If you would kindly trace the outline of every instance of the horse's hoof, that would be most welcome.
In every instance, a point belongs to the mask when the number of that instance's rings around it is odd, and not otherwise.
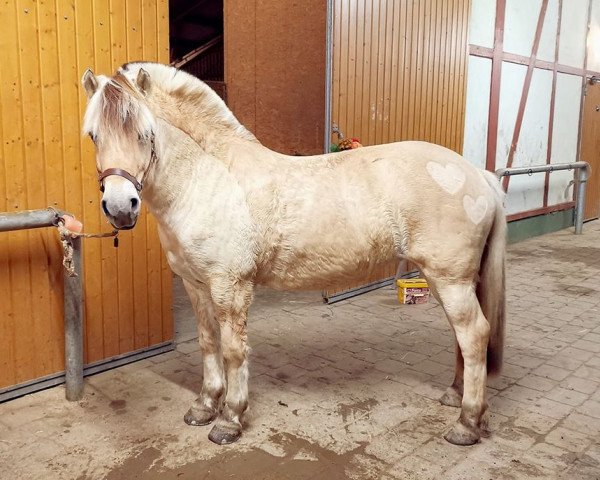
[[[237,441],[241,437],[242,431],[241,426],[234,424],[218,424],[213,427],[209,433],[208,438],[213,442],[218,445],[224,445],[231,444]]]
[[[184,420],[186,424],[194,426],[202,426],[207,425],[213,422],[217,415],[217,412],[213,411],[203,408],[199,408],[191,407],[188,411],[184,416]]]
[[[440,399],[441,404],[446,406],[455,407],[461,407],[462,403],[462,396],[453,387],[449,387]]]
[[[458,421],[452,428],[449,432],[444,435],[445,440],[455,445],[464,446],[469,446],[475,444],[479,441],[480,437],[479,432],[474,431],[470,429]]]

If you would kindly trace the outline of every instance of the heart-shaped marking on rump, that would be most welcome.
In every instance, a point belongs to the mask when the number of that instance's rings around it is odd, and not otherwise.
[[[460,167],[450,163],[445,166],[433,161],[427,162],[426,169],[435,182],[439,185],[446,191],[451,194],[455,194],[465,184],[466,176]]]
[[[482,195],[475,200],[469,195],[465,195],[463,199],[463,206],[467,215],[472,222],[477,225],[483,220],[487,212],[487,202],[486,198]]]

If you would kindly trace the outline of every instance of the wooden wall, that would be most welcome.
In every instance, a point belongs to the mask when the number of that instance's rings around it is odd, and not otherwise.
[[[82,72],[90,65],[97,73],[109,73],[125,61],[145,59],[168,62],[168,0],[90,0],[74,2],[67,0],[23,0],[0,2],[0,50],[3,56],[0,81],[0,211],[14,211],[52,206],[72,212],[83,221],[86,232],[110,231],[100,211],[93,148],[90,141],[81,137],[81,120],[86,100],[79,83]],[[84,241],[85,323],[85,359],[88,363],[172,339],[171,296],[171,275],[162,256],[154,220],[144,214],[135,230],[120,235],[120,248],[114,249],[111,239]],[[61,251],[54,228],[0,234],[0,388],[64,370]]]
[[[243,0],[224,0],[225,76],[228,105],[241,122],[267,147],[288,154],[317,154],[323,152],[325,98],[325,72],[326,0],[285,1],[275,0],[261,0],[250,2]]]
[[[374,3],[369,0],[334,0],[334,41],[332,119],[348,137],[358,137],[365,146],[403,140],[423,140],[443,145],[461,153],[464,127],[468,19],[470,0],[419,0],[405,1],[383,0]]]
[[[465,109],[467,42],[470,0],[383,0],[373,2],[369,0],[334,0],[332,119],[346,137],[358,137],[364,146],[404,140],[422,140],[442,145],[462,154]],[[387,265],[379,268],[366,282],[393,276],[396,272],[396,265]],[[332,289],[328,294],[339,293],[339,289]],[[334,134],[331,142],[338,141]]]

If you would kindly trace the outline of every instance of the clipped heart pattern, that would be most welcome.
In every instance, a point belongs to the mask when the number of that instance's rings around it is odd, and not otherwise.
[[[485,197],[481,195],[474,199],[469,195],[465,195],[463,199],[463,206],[467,215],[472,222],[477,225],[483,220],[487,212],[487,201]]]
[[[457,166],[450,163],[445,166],[433,161],[427,162],[426,169],[435,182],[447,192],[452,195],[459,191],[465,183],[466,177],[465,173]]]

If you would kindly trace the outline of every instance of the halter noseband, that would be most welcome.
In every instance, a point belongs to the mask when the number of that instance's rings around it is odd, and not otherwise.
[[[108,168],[99,174],[98,179],[100,184],[100,188],[101,192],[104,192],[104,185],[103,181],[106,177],[114,175],[123,177],[132,183],[136,189],[139,194],[142,190],[143,186],[133,175],[122,169],[118,168]]]
[[[155,143],[154,138],[154,133],[152,133],[151,140],[151,157],[148,166],[144,172],[141,181],[138,181],[136,177],[125,170],[118,168],[109,168],[103,171],[98,175],[98,179],[100,186],[100,191],[104,193],[104,183],[103,181],[106,177],[115,175],[124,178],[133,184],[138,193],[141,193],[144,183],[149,171],[156,159]]]

